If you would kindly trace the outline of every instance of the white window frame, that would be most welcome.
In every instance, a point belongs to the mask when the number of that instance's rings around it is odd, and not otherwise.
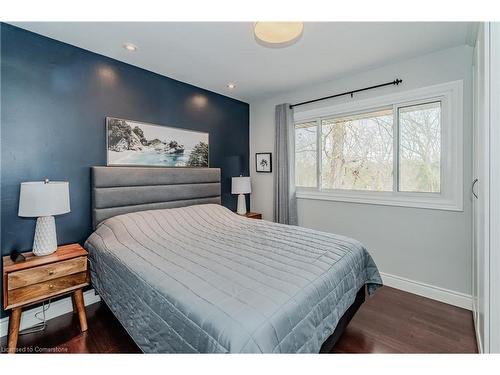
[[[318,127],[317,172],[317,188],[296,187],[296,195],[298,199],[311,199],[409,207],[457,211],[463,211],[463,80],[450,82],[406,91],[388,95],[302,111],[296,110],[294,114],[294,123],[311,122],[316,121]],[[320,139],[322,119],[345,116],[350,114],[366,112],[393,106],[394,124],[393,131],[394,137],[393,158],[394,171],[397,175],[399,170],[398,149],[399,125],[397,108],[432,102],[441,101],[441,170],[440,193],[398,192],[395,185],[392,192],[384,192],[353,190],[327,189],[321,189],[321,144]],[[397,183],[399,176],[395,175],[393,180]]]

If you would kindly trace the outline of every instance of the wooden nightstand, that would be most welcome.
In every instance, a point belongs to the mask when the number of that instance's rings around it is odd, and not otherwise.
[[[26,306],[66,294],[72,293],[73,310],[78,313],[81,331],[87,331],[87,323],[82,288],[89,285],[87,251],[77,243],[58,247],[57,251],[47,256],[35,256],[30,252],[22,254],[27,258],[24,262],[14,263],[9,256],[3,257],[3,306],[5,310],[12,309],[9,321],[8,352],[13,354],[16,350],[22,310]]]
[[[262,219],[262,214],[260,213],[251,212],[247,212],[244,216],[248,218],[257,219]]]

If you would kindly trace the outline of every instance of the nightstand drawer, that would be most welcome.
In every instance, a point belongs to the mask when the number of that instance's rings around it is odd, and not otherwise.
[[[88,283],[88,275],[86,271],[74,274],[43,282],[8,291],[7,301],[8,305],[7,308],[9,308],[34,302],[40,299],[46,299],[68,291],[86,286]]]
[[[12,272],[7,275],[8,280],[7,285],[9,291],[46,281],[77,273],[87,271],[87,257],[80,257],[51,264],[35,267],[20,271]]]
[[[251,212],[247,212],[244,216],[248,218],[255,219],[262,219],[262,214],[260,213]]]

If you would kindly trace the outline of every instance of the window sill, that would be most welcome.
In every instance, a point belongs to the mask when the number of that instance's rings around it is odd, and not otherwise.
[[[382,192],[368,192],[358,191],[354,192],[344,191],[332,191],[300,190],[298,189],[296,193],[297,199],[303,199],[357,203],[415,208],[441,210],[462,212],[463,208],[462,201],[458,202],[452,199],[447,199],[440,195],[428,194],[418,194],[404,193]]]

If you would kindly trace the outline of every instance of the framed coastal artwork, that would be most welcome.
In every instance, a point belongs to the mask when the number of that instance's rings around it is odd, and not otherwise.
[[[107,166],[144,166],[167,167],[209,167],[209,133],[151,124],[118,118],[106,117]]]
[[[271,153],[256,153],[256,172],[272,173],[272,157]]]

